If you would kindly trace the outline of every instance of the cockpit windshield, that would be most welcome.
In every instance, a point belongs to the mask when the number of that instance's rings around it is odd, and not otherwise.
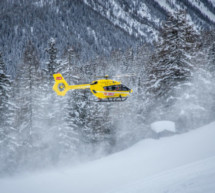
[[[109,91],[127,91],[131,90],[127,87],[121,84],[120,85],[116,85],[108,86],[104,87],[104,90]]]

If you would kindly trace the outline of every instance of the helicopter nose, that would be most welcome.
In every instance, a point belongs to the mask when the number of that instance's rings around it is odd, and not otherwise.
[[[132,93],[134,91],[131,89],[130,88],[129,93]]]

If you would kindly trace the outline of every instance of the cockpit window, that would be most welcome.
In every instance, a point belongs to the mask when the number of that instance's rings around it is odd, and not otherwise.
[[[122,91],[128,91],[131,90],[127,87],[123,85],[122,86]]]
[[[127,87],[121,84],[119,85],[115,85],[103,87],[105,91],[127,91],[131,90]]]

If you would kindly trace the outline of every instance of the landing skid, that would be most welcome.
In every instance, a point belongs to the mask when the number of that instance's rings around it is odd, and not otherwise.
[[[120,97],[118,98],[109,98],[103,99],[99,99],[96,101],[94,102],[123,102],[127,100],[127,97]]]

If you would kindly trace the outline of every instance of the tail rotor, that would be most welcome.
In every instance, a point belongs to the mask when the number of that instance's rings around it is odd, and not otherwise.
[[[65,79],[63,78],[62,74],[58,73],[59,74],[54,74],[53,76],[55,81],[55,85],[54,83],[53,90],[58,94],[56,95],[64,96],[65,96],[65,95],[69,89],[69,86]]]

